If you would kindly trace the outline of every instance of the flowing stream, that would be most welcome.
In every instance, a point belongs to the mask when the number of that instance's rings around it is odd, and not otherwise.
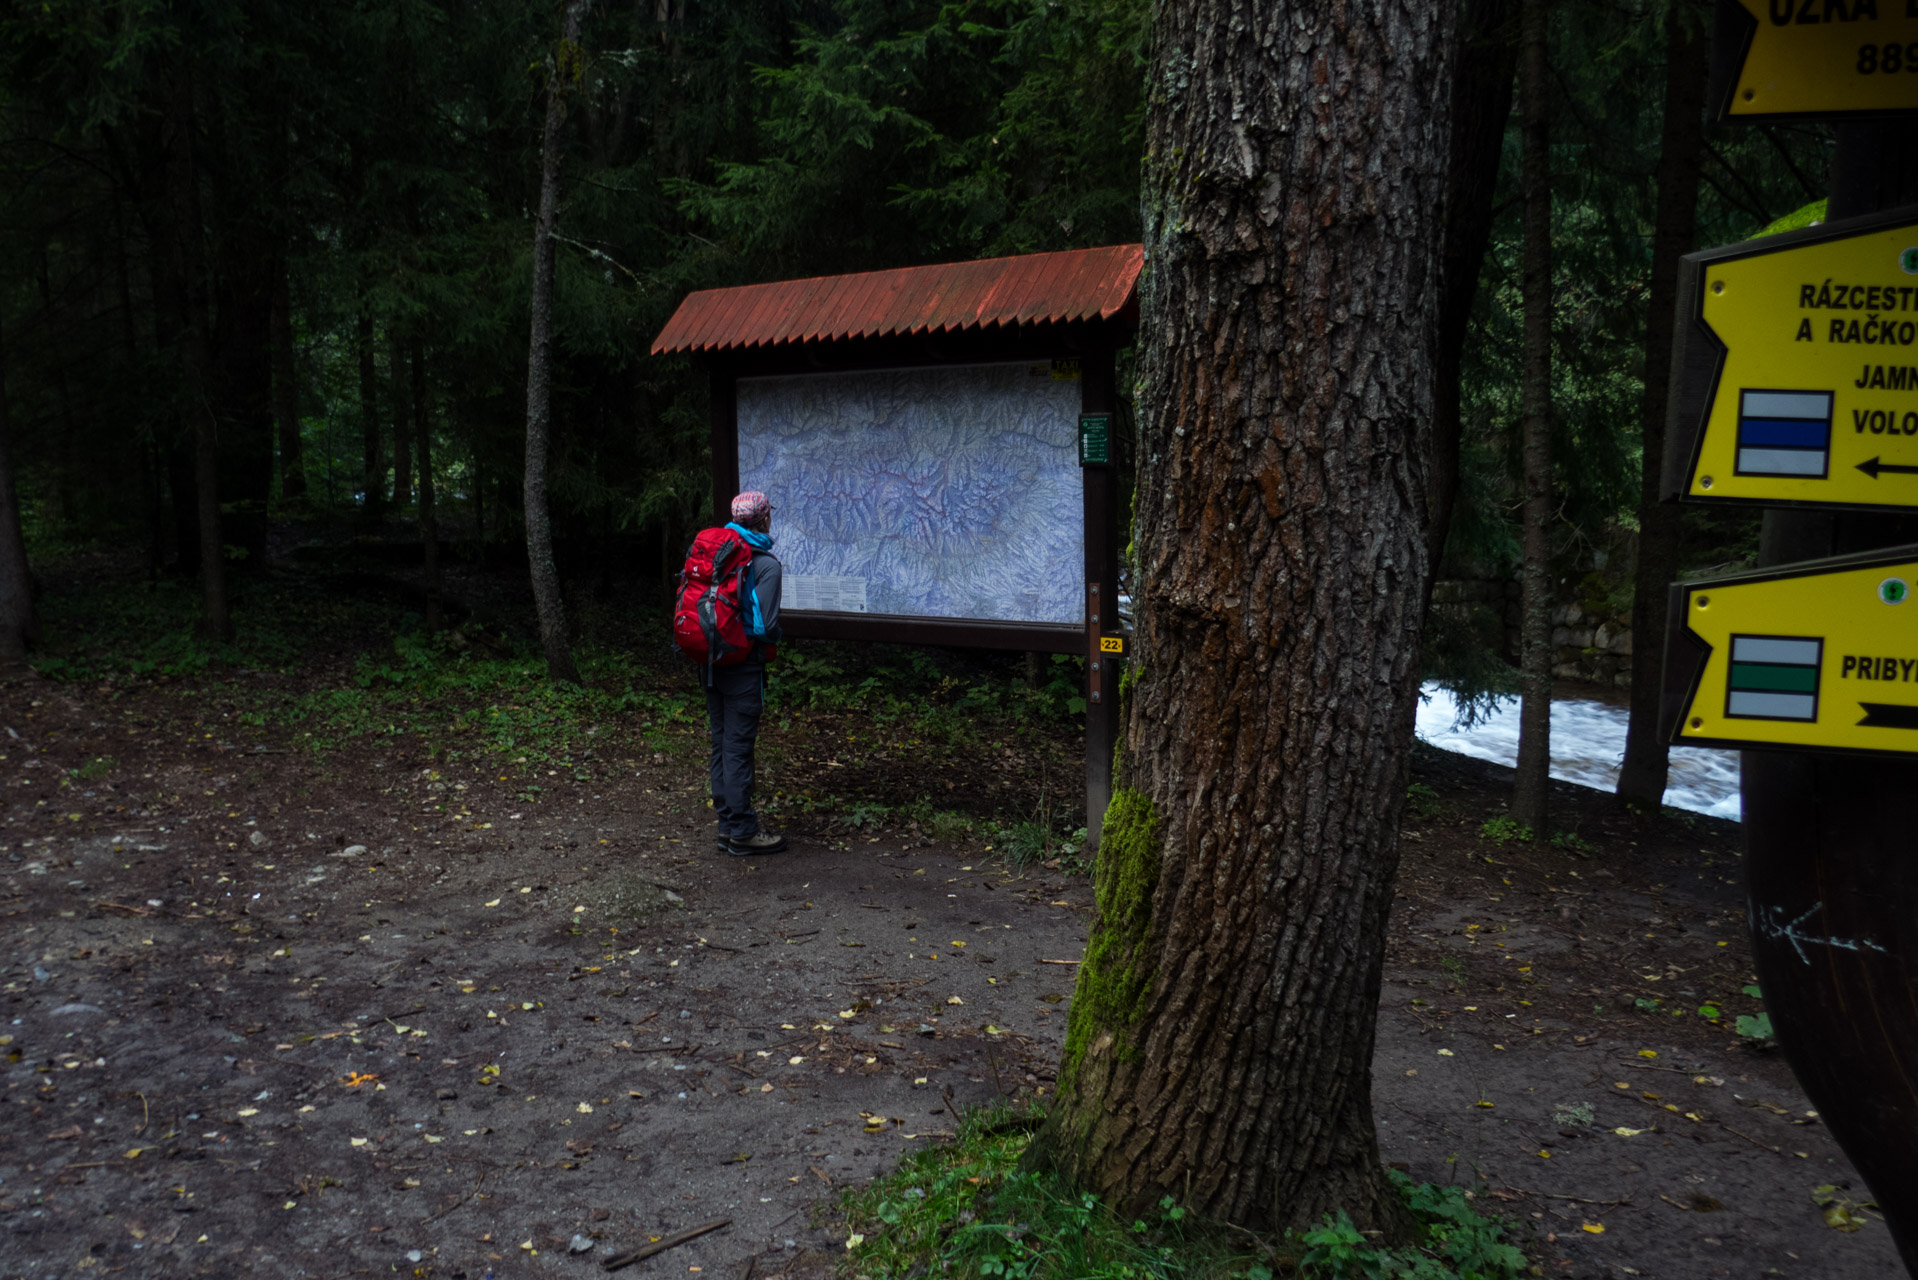
[[[1614,788],[1625,745],[1628,717],[1626,709],[1593,699],[1554,699],[1551,714],[1552,777],[1608,791]],[[1456,725],[1456,705],[1449,692],[1427,683],[1417,718],[1417,736],[1433,746],[1509,766],[1515,764],[1519,734],[1519,701],[1515,698],[1500,701],[1491,714],[1469,729]],[[1677,746],[1670,752],[1670,773],[1664,804],[1737,821],[1741,816],[1738,752]]]

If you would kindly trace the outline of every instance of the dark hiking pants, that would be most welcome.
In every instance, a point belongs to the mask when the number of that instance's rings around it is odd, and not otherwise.
[[[764,665],[753,663],[743,665],[717,668],[701,672],[706,694],[710,740],[710,787],[720,837],[731,839],[754,835],[760,828],[751,804],[754,776],[754,748],[763,706]]]

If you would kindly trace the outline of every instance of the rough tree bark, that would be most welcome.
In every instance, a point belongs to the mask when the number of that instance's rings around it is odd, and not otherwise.
[[[1276,7],[1256,0],[1163,0],[1157,9],[1145,186],[1144,379],[1136,508],[1140,661],[1128,680],[1127,736],[1096,870],[1099,913],[1078,979],[1057,1103],[1032,1155],[1128,1211],[1171,1194],[1194,1210],[1258,1229],[1304,1224],[1339,1206],[1367,1225],[1402,1231],[1406,1212],[1381,1174],[1369,1086],[1386,921],[1417,698],[1419,641],[1429,568],[1426,533],[1455,6],[1411,0],[1320,0]]]
[[[423,547],[425,603],[425,628],[430,632],[438,631],[442,623],[442,588],[436,520],[432,446],[426,385],[424,347],[421,339],[415,336],[410,343],[410,359],[414,416],[413,437],[418,447],[418,525]]]
[[[1428,555],[1435,575],[1440,569],[1460,478],[1461,418],[1461,366],[1475,294],[1492,227],[1496,185],[1512,103],[1518,46],[1517,34],[1518,0],[1465,0],[1460,12],[1459,53],[1452,87],[1451,134],[1438,339]]]
[[[1549,819],[1550,714],[1552,683],[1551,616],[1554,598],[1550,559],[1550,528],[1553,511],[1551,345],[1552,314],[1551,219],[1547,37],[1549,0],[1523,0],[1521,48],[1522,177],[1524,234],[1521,270],[1522,342],[1522,580],[1519,683],[1521,695],[1520,731],[1511,814],[1514,822],[1545,838]]]
[[[362,435],[362,516],[376,525],[383,513],[385,475],[378,404],[378,380],[374,347],[374,320],[363,291],[356,320],[356,340]]]
[[[1667,14],[1666,73],[1654,229],[1641,425],[1642,456],[1638,539],[1631,618],[1633,642],[1631,707],[1625,751],[1616,790],[1621,799],[1655,807],[1661,803],[1668,779],[1669,748],[1658,728],[1668,584],[1676,577],[1681,523],[1678,507],[1660,501],[1660,495],[1680,258],[1693,247],[1704,140],[1703,106],[1710,41],[1707,11],[1693,0],[1674,0]]]
[[[567,97],[581,75],[583,58],[579,37],[587,0],[568,0],[561,39],[549,68],[549,93],[542,142],[542,180],[534,238],[524,474],[524,511],[529,566],[549,680],[576,684],[580,681],[567,634],[563,599],[553,554],[546,482],[551,420],[550,367],[557,213]]]
[[[15,665],[24,658],[27,648],[38,640],[38,627],[10,457],[8,405],[6,397],[4,345],[0,343],[0,663]]]
[[[272,314],[273,401],[278,435],[278,465],[282,502],[293,503],[305,498],[306,490],[302,444],[297,405],[297,371],[293,341],[286,267],[283,261],[277,269]]]

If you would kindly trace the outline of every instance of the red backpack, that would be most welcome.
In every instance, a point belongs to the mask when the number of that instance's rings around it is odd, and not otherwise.
[[[744,578],[752,558],[752,549],[737,532],[725,527],[704,530],[693,540],[682,571],[673,620],[674,639],[682,654],[703,666],[723,666],[741,664],[751,655],[754,643],[747,630],[751,604],[742,599]],[[774,657],[774,645],[761,641],[764,660]]]

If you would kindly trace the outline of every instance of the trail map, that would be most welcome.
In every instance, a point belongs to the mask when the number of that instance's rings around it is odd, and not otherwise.
[[[766,491],[776,509],[773,530],[785,569],[786,607],[955,618],[1076,624],[1082,622],[1083,498],[1077,451],[1080,383],[1055,375],[1049,362],[745,378],[738,382],[738,431],[741,486]]]

